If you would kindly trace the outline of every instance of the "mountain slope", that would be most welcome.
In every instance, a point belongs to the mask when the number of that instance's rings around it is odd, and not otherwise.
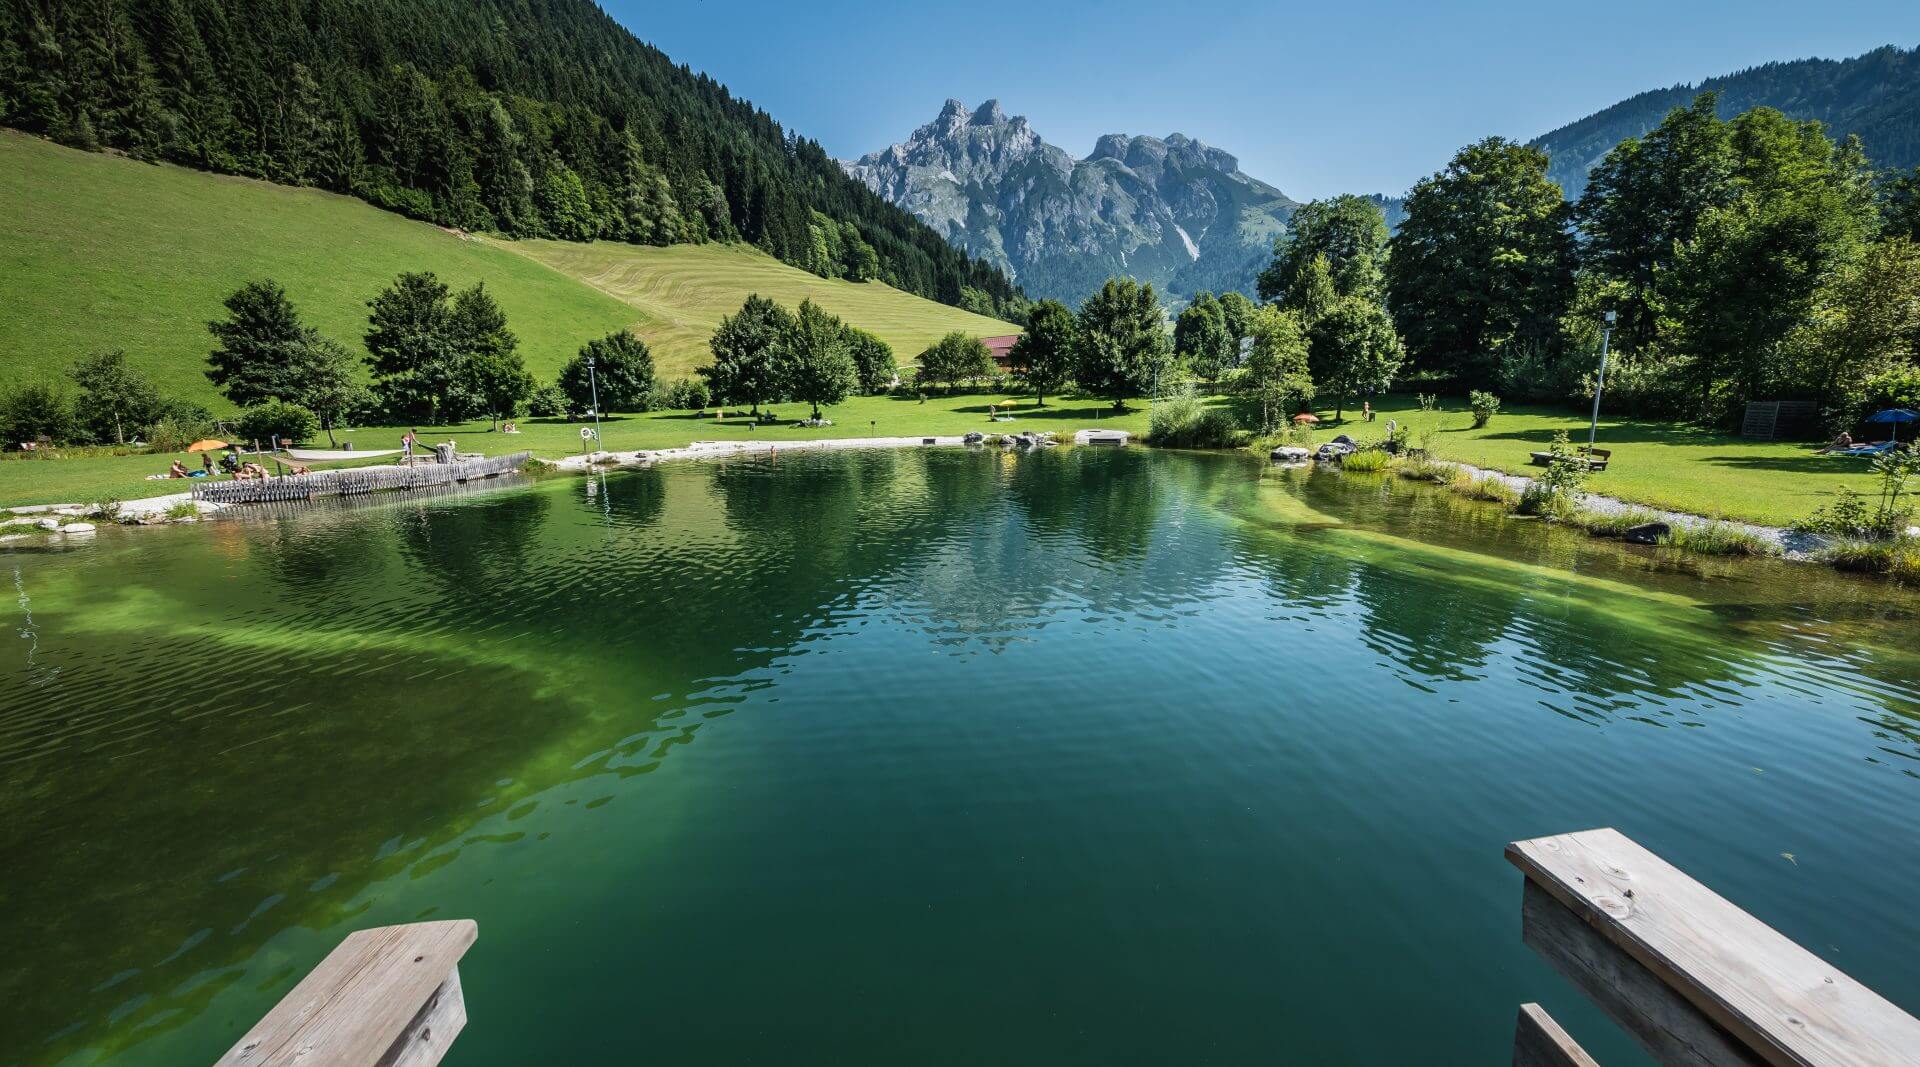
[[[959,100],[948,100],[938,116],[903,142],[846,165],[847,171],[885,199],[908,210],[960,248],[1005,270],[1030,294],[1078,302],[1112,274],[1133,275],[1180,296],[1202,289],[1249,286],[1296,204],[1277,189],[1240,172],[1234,156],[1179,134],[1161,138],[1112,134],[1100,138],[1091,154],[1080,161],[1039,137],[1023,117],[1008,118],[995,100],[969,112]]]
[[[950,304],[968,297],[1003,307],[1016,295],[1004,275],[959,253],[918,222],[846,177],[818,144],[784,130],[765,113],[637,39],[590,0],[104,0],[34,3],[0,2],[0,123],[83,148],[105,147],[201,169],[347,193],[405,215],[448,226],[520,237],[599,238],[654,245],[740,240],[822,276],[872,278]]]
[[[284,285],[307,320],[358,352],[369,300],[401,271],[430,270],[455,287],[484,282],[506,312],[529,369],[547,382],[586,340],[628,326],[655,347],[659,370],[674,377],[706,360],[704,328],[757,290],[791,305],[808,296],[891,342],[904,363],[930,338],[956,328],[986,334],[1014,332],[1016,328],[877,284],[822,279],[743,246],[716,245],[652,248],[613,243],[521,242],[466,237],[381,211],[348,197],[67,149],[15,132],[0,133],[0,382],[59,377],[77,355],[118,347],[167,394],[228,408],[203,373],[212,341],[204,324],[224,314],[220,300],[248,281],[271,277]],[[623,283],[652,277],[643,298],[621,292]],[[618,263],[620,285],[601,277],[606,263]]]
[[[1642,93],[1535,139],[1532,144],[1547,151],[1552,159],[1550,174],[1574,198],[1585,188],[1587,172],[1619,141],[1651,131],[1672,108],[1688,104],[1699,92],[1710,90],[1720,93],[1718,111],[1724,118],[1763,104],[1797,119],[1818,119],[1836,135],[1858,134],[1876,167],[1906,170],[1920,164],[1920,48],[1903,50],[1888,46],[1845,60],[1811,59],[1772,63],[1700,82]]]

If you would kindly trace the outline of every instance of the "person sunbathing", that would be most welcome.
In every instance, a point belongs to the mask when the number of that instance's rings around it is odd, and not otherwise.
[[[1829,453],[1850,450],[1854,445],[1854,441],[1849,432],[1842,431],[1830,444],[1820,451],[1824,453]]]
[[[190,477],[190,473],[178,459],[171,462],[168,474],[168,478],[181,479]]]

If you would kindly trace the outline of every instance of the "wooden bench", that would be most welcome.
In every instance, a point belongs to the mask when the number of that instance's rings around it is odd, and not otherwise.
[[[477,924],[471,920],[449,920],[383,927],[353,932],[218,1061],[216,1067],[427,1067],[439,1063],[467,1020],[457,964],[477,938]]]
[[[1599,829],[1511,843],[1506,857],[1523,872],[1522,939],[1647,1049],[1660,1064],[1717,1067],[1759,1064],[1882,1067],[1920,1062],[1920,1021],[1613,829]],[[1593,1064],[1537,1004],[1526,1006],[1517,1025],[1514,1064]]]
[[[1590,471],[1603,471],[1607,469],[1612,453],[1610,449],[1592,449],[1580,448],[1573,454],[1573,458],[1585,460],[1587,467]],[[1554,457],[1551,451],[1530,451],[1532,465],[1545,467],[1550,465]]]

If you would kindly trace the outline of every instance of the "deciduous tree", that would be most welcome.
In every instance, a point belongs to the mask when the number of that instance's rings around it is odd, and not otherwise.
[[[747,402],[755,415],[761,402],[774,400],[783,395],[784,385],[779,376],[784,359],[783,350],[793,327],[793,317],[774,301],[755,295],[750,295],[736,314],[724,317],[709,341],[713,362],[697,370],[708,382],[716,398],[724,402]]]
[[[1044,395],[1059,392],[1071,378],[1075,351],[1077,326],[1072,312],[1062,303],[1052,300],[1043,300],[1034,304],[1029,312],[1027,329],[1016,342],[1010,353],[1011,366],[1027,388],[1035,394],[1037,405],[1044,406]]]
[[[1148,395],[1170,363],[1171,350],[1163,312],[1151,283],[1140,284],[1129,278],[1110,278],[1099,292],[1084,302],[1077,318],[1077,346],[1075,379],[1087,393],[1111,400],[1116,410],[1125,410],[1126,399]]]

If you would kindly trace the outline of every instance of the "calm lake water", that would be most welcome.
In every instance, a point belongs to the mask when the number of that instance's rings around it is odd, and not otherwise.
[[[1909,1009],[1920,1009],[1920,599],[1889,586],[1783,564],[1703,565],[1569,536],[1409,483],[1268,470],[1241,457],[1073,449],[1019,456],[949,450],[794,455],[524,484],[444,498],[291,511],[193,527],[105,532],[85,548],[0,552],[8,615],[0,672],[0,1063],[209,1063],[351,929],[428,918],[474,917],[481,937],[462,966],[471,1020],[448,1063],[1504,1063],[1517,1004],[1539,999],[1606,1063],[1639,1062],[1629,1043],[1518,941],[1520,877],[1501,857],[1509,839],[1614,825]]]

